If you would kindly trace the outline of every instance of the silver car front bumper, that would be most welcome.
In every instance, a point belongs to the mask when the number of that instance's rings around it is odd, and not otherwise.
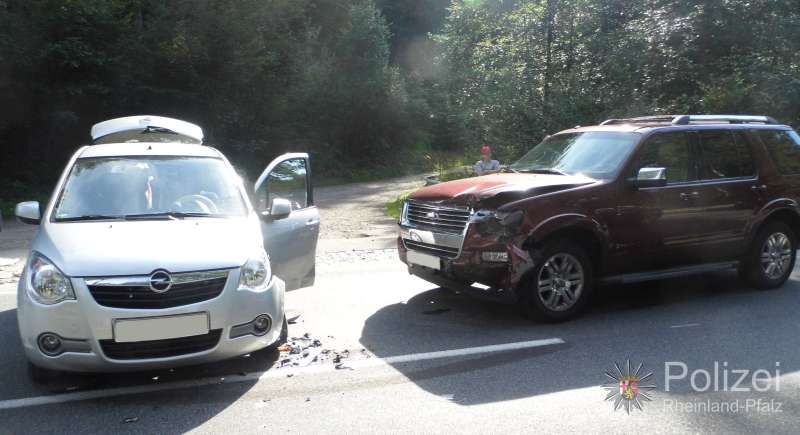
[[[229,274],[223,292],[213,299],[188,305],[163,309],[124,309],[101,306],[95,301],[83,279],[75,278],[71,280],[75,293],[76,299],[50,306],[42,305],[30,299],[24,287],[26,279],[23,273],[18,289],[18,322],[25,354],[32,363],[41,367],[57,370],[81,372],[109,372],[154,369],[217,361],[257,351],[271,345],[279,338],[284,318],[284,281],[274,276],[266,287],[257,291],[238,289],[239,269],[232,269]],[[210,330],[221,330],[219,341],[212,348],[199,352],[161,358],[141,359],[110,359],[103,351],[101,341],[113,340],[113,321],[123,319],[169,316],[208,312]],[[74,340],[86,347],[86,351],[74,352],[68,351],[53,357],[45,355],[38,347],[37,338],[45,332],[53,333],[65,339]],[[231,338],[231,327],[251,322],[260,315],[269,315],[272,324],[266,333],[260,336],[248,335]]]

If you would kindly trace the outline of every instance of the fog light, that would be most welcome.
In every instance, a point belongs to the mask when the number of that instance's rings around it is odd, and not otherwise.
[[[49,356],[55,356],[62,353],[62,341],[60,337],[54,334],[50,333],[46,333],[39,336],[38,342],[40,349],[43,353]]]
[[[482,252],[481,257],[484,262],[508,262],[508,252]]]
[[[263,315],[256,318],[253,322],[253,329],[256,335],[261,335],[265,333],[269,329],[271,322],[269,316]]]

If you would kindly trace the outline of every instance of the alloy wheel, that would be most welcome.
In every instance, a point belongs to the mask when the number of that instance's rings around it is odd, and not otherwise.
[[[761,265],[762,271],[767,278],[772,279],[777,279],[782,277],[788,268],[791,261],[791,240],[783,233],[777,232],[772,234],[767,238],[762,246],[761,255]]]
[[[579,299],[583,290],[585,277],[583,267],[576,257],[567,253],[558,253],[551,256],[544,264],[539,273],[537,285],[538,295],[543,305],[548,309],[554,311],[564,311],[570,309]]]

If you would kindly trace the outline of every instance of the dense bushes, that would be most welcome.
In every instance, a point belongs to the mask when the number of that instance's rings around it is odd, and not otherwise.
[[[670,112],[765,113],[796,126],[800,123],[800,8],[798,0],[704,1],[650,0],[469,0],[325,0],[0,0],[0,182],[5,182],[1,197],[10,199],[8,179],[28,184],[52,184],[70,152],[88,140],[89,126],[102,119],[137,113],[163,114],[197,122],[204,127],[211,142],[252,175],[260,171],[272,157],[287,150],[311,151],[316,173],[325,179],[357,179],[398,174],[449,159],[471,162],[479,144],[490,143],[504,162],[520,155],[549,132],[610,117]]]

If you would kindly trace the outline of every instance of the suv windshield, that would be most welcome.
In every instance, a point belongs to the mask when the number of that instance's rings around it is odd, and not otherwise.
[[[224,217],[246,215],[247,209],[235,179],[222,160],[214,157],[123,157],[78,159],[73,167],[57,202],[54,213],[54,221],[66,221],[135,218],[170,218],[192,216]]]
[[[544,172],[570,174],[581,174],[594,178],[605,179],[612,178],[633,149],[640,137],[637,133],[626,132],[581,132],[554,135],[547,138],[508,168],[520,172]]]

